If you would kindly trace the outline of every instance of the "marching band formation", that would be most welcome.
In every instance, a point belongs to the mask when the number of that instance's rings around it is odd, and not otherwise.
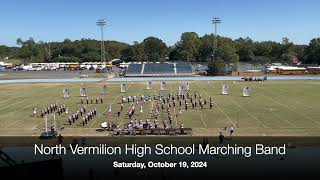
[[[192,109],[194,110],[213,109],[215,103],[212,96],[210,97],[203,97],[198,91],[190,91],[189,87],[189,83],[184,83],[178,88],[178,92],[174,93],[170,91],[165,91],[166,87],[166,82],[160,82],[160,91],[157,93],[151,93],[146,95],[142,94],[138,96],[122,96],[117,108],[116,108],[114,116],[119,119],[123,115],[123,120],[128,119],[123,125],[123,128],[120,127],[123,121],[119,124],[112,122],[104,122],[100,125],[103,130],[108,130],[117,131],[126,130],[131,131],[135,130],[174,129],[180,129],[182,134],[185,128],[181,118],[177,117],[182,116],[183,112]],[[41,109],[39,117],[37,114],[37,108],[33,107],[33,116],[42,118],[48,114],[54,114],[59,116],[64,113],[67,118],[67,125],[71,126],[71,125],[76,123],[83,126],[87,125],[91,120],[97,116],[97,110],[94,106],[91,111],[87,111],[86,105],[93,104],[97,105],[100,104],[104,104],[104,99],[102,94],[106,93],[107,89],[105,85],[101,89],[101,97],[90,98],[88,97],[86,88],[80,88],[80,100],[81,108],[73,113],[71,115],[68,107],[64,104],[58,106],[57,103],[51,104],[47,107]],[[106,119],[113,119],[112,107],[116,104],[108,104],[106,108],[105,113],[100,115],[106,115]],[[151,104],[151,109],[145,112],[146,117],[142,119],[144,104]],[[226,85],[222,85],[222,95],[228,95],[229,87]],[[124,93],[127,89],[127,84],[121,83],[120,92]],[[243,90],[243,96],[249,96],[249,88],[245,87]],[[70,96],[68,89],[63,89],[64,97],[65,98]],[[147,82],[147,90],[152,90],[152,82]],[[137,114],[136,109],[138,109],[138,116],[133,116]],[[175,112],[177,108],[179,112]],[[127,104],[125,109],[124,104]]]

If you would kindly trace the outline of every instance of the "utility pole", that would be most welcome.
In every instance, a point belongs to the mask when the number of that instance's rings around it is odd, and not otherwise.
[[[216,57],[215,58],[215,54],[217,49],[217,25],[221,23],[221,19],[218,17],[214,17],[212,20],[212,24],[214,24],[215,28],[214,41],[214,45],[212,55],[212,60],[214,61]]]
[[[103,32],[103,28],[106,24],[105,20],[103,19],[99,19],[96,23],[96,25],[100,27],[101,33],[101,62],[105,63],[106,61],[106,54],[104,45]]]

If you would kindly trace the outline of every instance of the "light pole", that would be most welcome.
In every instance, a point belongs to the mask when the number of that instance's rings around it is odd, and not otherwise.
[[[99,19],[96,23],[96,25],[100,27],[101,33],[101,62],[105,62],[104,63],[106,62],[106,54],[104,45],[103,32],[103,28],[106,24],[105,20],[103,19]]]
[[[215,26],[215,32],[214,41],[214,45],[212,55],[212,60],[215,60],[215,54],[217,47],[217,25],[221,23],[221,19],[218,17],[214,17],[212,20],[212,24],[216,25]]]

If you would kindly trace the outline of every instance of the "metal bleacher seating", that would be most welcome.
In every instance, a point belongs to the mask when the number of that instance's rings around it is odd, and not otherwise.
[[[147,63],[149,64],[145,64],[144,71],[143,75],[144,74],[167,74],[165,75],[172,74],[173,76],[174,72],[174,64],[163,64],[151,63]]]
[[[176,63],[176,66],[177,74],[192,74],[192,69],[191,64],[185,63]]]
[[[192,72],[192,68],[191,64],[187,63],[149,63],[139,64],[131,63],[133,64],[129,64],[129,65],[126,72],[126,76],[176,76],[186,76],[193,75]]]
[[[137,74],[135,75],[141,74],[142,66],[142,64],[130,64],[128,68],[126,73],[129,74]]]

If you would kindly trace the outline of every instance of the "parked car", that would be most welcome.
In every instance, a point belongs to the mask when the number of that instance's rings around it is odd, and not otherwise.
[[[6,68],[5,67],[0,65],[0,71],[5,71]]]
[[[98,73],[106,73],[107,72],[107,68],[97,68],[96,71]]]
[[[90,70],[94,70],[94,67],[92,66],[88,69]]]
[[[24,69],[20,66],[18,66],[11,69],[14,71],[22,71]]]

